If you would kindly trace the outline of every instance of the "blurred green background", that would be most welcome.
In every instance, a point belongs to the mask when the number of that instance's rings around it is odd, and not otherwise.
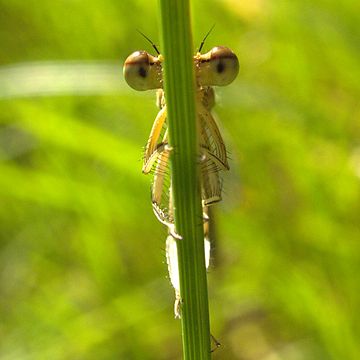
[[[157,112],[154,92],[138,93],[127,87],[122,77],[122,62],[132,52],[139,49],[152,51],[151,47],[135,30],[139,29],[159,44],[157,1],[76,0],[0,0],[0,360],[79,359],[181,359],[180,322],[173,319],[173,293],[167,275],[164,247],[166,232],[152,214],[149,191],[151,178],[141,175],[142,150]],[[360,107],[360,3],[352,0],[294,0],[290,1],[252,0],[197,1],[193,2],[194,42],[198,45],[213,23],[217,25],[205,44],[205,51],[216,45],[227,45],[237,53],[241,64],[240,76],[232,85],[217,90],[217,114],[231,158],[231,173],[224,175],[224,201],[214,209],[217,233],[209,279],[212,332],[224,346],[213,354],[213,359],[270,360],[360,360],[360,244]]]

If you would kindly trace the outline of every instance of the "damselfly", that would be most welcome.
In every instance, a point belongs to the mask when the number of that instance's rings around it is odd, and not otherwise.
[[[154,213],[161,223],[165,224],[169,230],[169,235],[166,242],[167,259],[171,281],[176,293],[175,316],[180,318],[180,294],[177,265],[176,239],[182,238],[175,230],[169,161],[172,149],[168,142],[167,115],[165,96],[163,89],[162,66],[164,59],[155,45],[151,42],[158,56],[151,55],[145,51],[136,51],[127,58],[124,65],[124,76],[129,86],[138,91],[157,89],[157,104],[160,110],[154,122],[145,150],[142,170],[144,174],[153,173],[153,181],[151,193]],[[221,200],[222,185],[219,171],[229,170],[226,148],[218,127],[210,111],[216,102],[212,86],[224,86],[230,84],[237,76],[239,69],[239,63],[235,54],[228,47],[218,46],[204,54],[200,54],[204,40],[194,58],[194,63],[196,82],[196,96],[199,148],[199,163],[201,178],[201,185],[205,242],[205,250],[206,264],[208,268],[210,256],[210,243],[208,237],[208,206]]]

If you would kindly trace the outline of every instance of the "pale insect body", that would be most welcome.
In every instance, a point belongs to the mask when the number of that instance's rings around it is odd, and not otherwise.
[[[133,88],[140,91],[158,89],[157,96],[157,103],[160,109],[152,127],[148,141],[145,148],[143,166],[142,170],[144,174],[153,173],[152,198],[153,209],[157,219],[168,227],[169,233],[166,243],[167,259],[171,281],[176,293],[175,316],[180,318],[180,294],[177,262],[176,239],[182,239],[175,231],[169,162],[172,150],[168,142],[168,135],[166,119],[167,115],[165,98],[163,90],[162,68],[163,57],[159,52],[157,58],[144,51],[137,51],[129,56],[125,62],[124,69],[124,77],[128,84]],[[197,114],[199,134],[199,164],[200,168],[203,211],[203,218],[205,238],[204,244],[206,263],[206,267],[209,267],[210,251],[210,243],[208,237],[208,212],[207,207],[221,200],[222,185],[219,172],[229,169],[225,145],[215,120],[211,114],[211,110],[215,103],[213,86],[224,86],[230,84],[237,76],[239,69],[239,63],[235,54],[229,48],[217,46],[205,54],[197,53],[194,57],[194,61],[196,81],[196,94]]]

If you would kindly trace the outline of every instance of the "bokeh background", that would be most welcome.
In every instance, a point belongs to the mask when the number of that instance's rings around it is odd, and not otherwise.
[[[122,62],[132,52],[139,49],[152,51],[151,47],[135,30],[139,29],[159,44],[158,2],[141,0],[55,0],[0,0],[0,360],[81,359],[181,359],[180,322],[173,319],[173,293],[167,275],[164,247],[166,231],[152,214],[149,191],[151,179],[141,174],[142,150],[157,112],[154,92],[137,93],[126,86],[122,77]],[[197,45],[212,25],[217,24],[206,43],[205,51],[216,45],[227,45],[237,53],[241,64],[240,75],[232,85],[217,90],[217,114],[230,155],[231,173],[224,175],[224,201],[214,208],[216,234],[209,280],[212,332],[224,346],[213,354],[213,359],[270,360],[360,360],[360,220],[360,27],[360,3],[352,0],[243,0],[193,0],[194,41]]]

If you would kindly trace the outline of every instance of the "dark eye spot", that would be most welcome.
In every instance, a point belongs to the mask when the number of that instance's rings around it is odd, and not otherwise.
[[[224,63],[220,61],[217,65],[216,70],[218,73],[222,73],[225,69],[225,65]]]
[[[145,78],[147,77],[147,73],[146,69],[142,66],[140,67],[139,68],[138,73],[140,77]]]

